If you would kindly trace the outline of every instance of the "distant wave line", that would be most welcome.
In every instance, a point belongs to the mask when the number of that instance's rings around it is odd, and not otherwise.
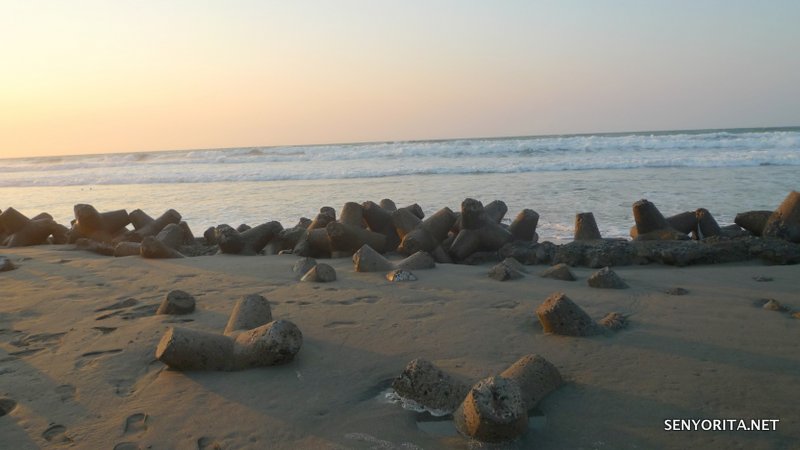
[[[508,174],[547,172],[571,172],[601,170],[623,170],[684,168],[688,169],[753,167],[764,166],[800,166],[800,158],[788,161],[762,161],[758,160],[736,161],[711,161],[688,163],[679,161],[675,162],[660,161],[640,163],[594,165],[590,164],[576,165],[567,164],[547,166],[541,166],[471,167],[433,168],[429,167],[403,168],[396,168],[380,170],[367,170],[307,171],[292,173],[281,173],[275,172],[267,174],[257,170],[244,173],[233,173],[217,174],[185,170],[181,173],[171,173],[154,174],[149,171],[142,173],[135,171],[127,171],[124,176],[106,174],[90,177],[86,174],[66,176],[53,175],[49,177],[40,173],[37,178],[21,177],[17,179],[0,179],[0,187],[28,187],[112,185],[162,184],[225,183],[250,182],[331,180],[380,178],[410,176]]]

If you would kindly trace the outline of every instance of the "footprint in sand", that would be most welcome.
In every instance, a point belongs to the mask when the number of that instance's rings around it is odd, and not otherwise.
[[[14,357],[19,357],[28,356],[38,352],[45,349],[41,348],[31,348],[33,349],[29,349],[13,352],[8,353],[10,357],[11,356]]]
[[[57,344],[66,333],[67,332],[60,332],[56,333],[43,333],[23,336],[12,341],[11,344],[17,347],[26,347],[32,344],[43,344],[47,345],[52,343]]]
[[[72,439],[66,435],[66,426],[56,424],[51,426],[46,430],[42,434],[42,436],[47,442],[62,443],[72,442]]]
[[[4,398],[0,398],[0,417],[8,414],[16,408],[17,402],[10,398],[2,397]]]
[[[137,299],[131,298],[127,298],[122,300],[121,300],[107,306],[95,309],[94,311],[97,312],[122,309],[134,306],[139,303]]]
[[[76,389],[74,385],[65,384],[57,387],[55,389],[56,394],[58,394],[60,401],[65,402],[73,399],[76,393]]]
[[[127,417],[125,422],[123,434],[125,435],[139,433],[143,432],[147,430],[147,422],[148,416],[143,413],[136,413]]]
[[[108,334],[116,330],[118,328],[114,327],[92,327],[92,329],[99,331],[104,335]]]
[[[197,442],[198,450],[222,450],[222,445],[213,438],[204,436],[204,437],[199,438]]]
[[[348,439],[367,443],[375,445],[370,448],[383,449],[388,449],[393,450],[397,449],[416,450],[422,450],[421,447],[409,442],[403,442],[399,444],[389,441],[377,438],[368,434],[362,433],[347,433],[344,437]]]
[[[329,328],[353,327],[358,326],[358,322],[350,321],[334,321],[327,323],[322,327]]]
[[[87,352],[82,354],[81,356],[84,357],[91,357],[98,356],[106,354],[113,354],[118,353],[124,351],[121,349],[110,349],[108,350],[103,350]]]
[[[77,368],[81,368],[94,363],[102,356],[106,355],[119,353],[123,351],[122,349],[110,349],[108,350],[91,351],[82,354],[81,357],[84,358],[75,362],[74,367]]]

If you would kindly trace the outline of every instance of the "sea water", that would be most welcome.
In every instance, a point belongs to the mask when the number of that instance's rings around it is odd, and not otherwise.
[[[302,146],[238,148],[34,158],[0,159],[0,209],[11,206],[30,216],[46,210],[59,222],[68,224],[75,203],[91,203],[100,210],[140,208],[154,216],[172,207],[180,212],[196,233],[219,223],[254,225],[275,219],[290,227],[302,216],[313,218],[321,206],[341,207],[345,202],[391,198],[400,206],[418,202],[428,215],[445,206],[457,211],[463,198],[472,197],[487,203],[498,198],[508,205],[507,222],[525,207],[540,213],[538,232],[542,239],[562,240],[571,238],[576,212],[593,212],[604,237],[624,237],[633,223],[631,204],[644,197],[656,204],[665,215],[706,207],[722,225],[731,223],[737,212],[755,209],[774,209],[791,190],[800,190],[800,128],[781,128],[631,133]]]

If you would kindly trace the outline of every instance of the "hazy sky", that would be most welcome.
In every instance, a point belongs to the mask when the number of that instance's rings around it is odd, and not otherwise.
[[[800,125],[800,1],[643,1],[465,1],[378,1],[211,1],[189,0],[124,1],[0,0],[0,157],[36,155],[340,142],[665,129]]]

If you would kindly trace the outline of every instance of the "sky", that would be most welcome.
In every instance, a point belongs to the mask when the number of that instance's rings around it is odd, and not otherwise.
[[[430,0],[210,1],[201,0],[79,1],[0,0],[0,157],[11,157],[186,149],[572,133],[800,125],[800,1],[643,1]]]

